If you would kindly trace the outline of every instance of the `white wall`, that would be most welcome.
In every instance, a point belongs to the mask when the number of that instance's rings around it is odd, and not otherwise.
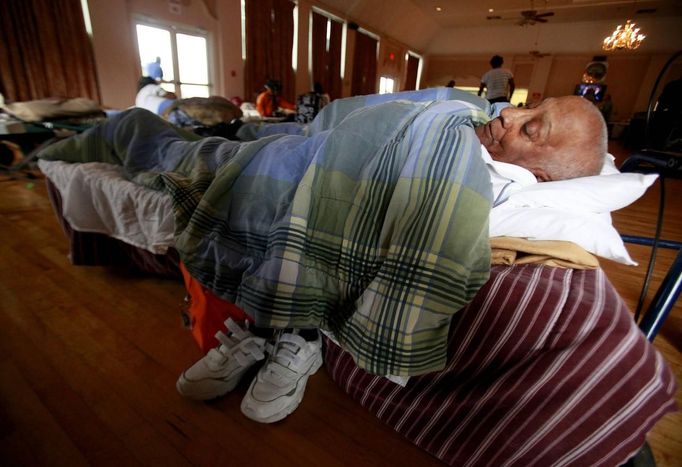
[[[209,51],[213,56],[212,80],[214,84],[213,94],[229,97],[243,95],[243,62],[241,56],[241,0],[218,0],[211,3],[216,11],[210,11],[202,0],[187,0],[181,3],[181,15],[170,12],[168,0],[88,0],[93,32],[93,46],[103,106],[115,108],[125,108],[133,105],[136,92],[136,84],[141,74],[134,27],[134,18],[138,16],[207,31],[212,46]]]
[[[601,47],[603,39],[611,34],[619,22],[611,21],[597,21],[578,23],[552,23],[523,27],[514,25],[508,26],[468,28],[441,30],[431,41],[425,53],[434,55],[498,53],[502,54],[527,53],[531,50],[538,50],[544,53],[562,54],[583,53],[603,54]],[[650,53],[673,52],[682,48],[682,17],[657,19],[651,18],[636,21],[647,37],[636,53]],[[622,53],[634,53],[630,51]]]

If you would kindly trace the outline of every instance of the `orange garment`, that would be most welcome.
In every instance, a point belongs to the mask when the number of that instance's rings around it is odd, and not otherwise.
[[[295,105],[290,103],[280,96],[275,96],[268,88],[257,97],[256,108],[262,117],[270,117],[275,116],[275,112],[280,108],[291,110],[295,110]]]
[[[230,317],[237,322],[251,320],[239,307],[214,295],[211,291],[204,287],[191,276],[181,261],[180,266],[189,300],[184,312],[193,336],[200,349],[205,353],[219,344],[215,336],[216,332],[220,330],[225,331],[224,321]]]

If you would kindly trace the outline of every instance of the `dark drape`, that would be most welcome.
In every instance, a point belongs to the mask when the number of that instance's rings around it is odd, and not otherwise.
[[[412,55],[408,54],[407,66],[405,84],[402,90],[416,90],[417,77],[418,71],[419,62],[419,58]]]
[[[341,60],[342,24],[336,21],[332,20],[321,14],[313,12],[312,37],[312,70],[313,82],[319,82],[332,99],[341,97],[341,91],[342,83],[340,71],[341,71]],[[329,48],[327,49],[326,37],[327,25],[330,21],[330,35]]]
[[[292,66],[293,30],[294,32],[293,17],[294,2],[287,0],[246,0],[246,52],[245,75],[245,99],[254,103],[256,97],[268,79],[280,80],[282,86],[281,95],[290,102],[294,102],[295,94],[295,84]]]
[[[8,101],[24,101],[52,97],[85,97],[100,102],[100,97],[93,52],[90,39],[86,32],[80,0],[0,0],[0,91]]]
[[[351,95],[364,95],[376,93],[377,51],[377,40],[359,31],[356,31],[356,38],[353,62],[353,74],[351,88]]]

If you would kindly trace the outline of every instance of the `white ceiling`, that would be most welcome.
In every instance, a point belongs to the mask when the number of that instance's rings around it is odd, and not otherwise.
[[[420,8],[424,14],[432,19],[443,28],[507,25],[516,23],[521,17],[521,10],[535,10],[539,13],[554,12],[553,16],[546,18],[551,23],[604,20],[611,19],[624,21],[627,17],[633,19],[682,15],[682,1],[678,0],[488,0],[472,1],[468,0],[415,0],[411,3]],[[487,20],[487,16],[500,16],[501,19]],[[435,7],[441,7],[441,12],[437,11]]]
[[[645,18],[658,17],[682,16],[682,0],[396,0],[319,0],[319,3],[330,6],[335,11],[358,21],[364,21],[367,25],[377,27],[390,24],[394,20],[422,21],[426,19],[441,28],[449,28],[506,25],[513,24],[521,18],[521,10],[535,10],[541,13],[552,11],[554,15],[547,19],[553,23],[602,20],[606,19]],[[487,20],[487,16],[500,16],[501,19]]]

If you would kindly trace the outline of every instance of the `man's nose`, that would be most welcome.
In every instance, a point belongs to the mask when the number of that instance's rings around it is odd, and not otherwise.
[[[502,123],[502,126],[506,129],[517,119],[523,115],[523,109],[519,109],[515,107],[511,107],[506,107],[501,110],[499,115]]]

